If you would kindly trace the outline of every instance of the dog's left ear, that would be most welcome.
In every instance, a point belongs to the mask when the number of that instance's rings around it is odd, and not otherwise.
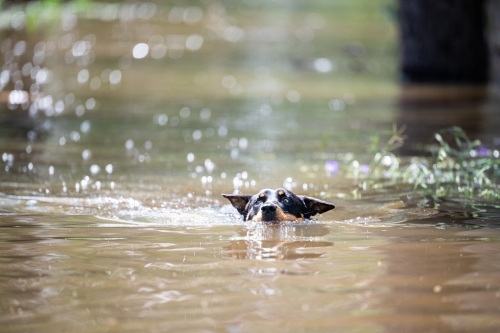
[[[307,217],[316,215],[317,214],[321,214],[325,212],[329,211],[335,208],[336,207],[332,204],[328,202],[317,199],[312,197],[304,196],[299,196],[303,201],[308,211],[306,212]]]
[[[252,196],[250,195],[227,194],[222,194],[222,196],[229,200],[233,207],[237,209],[237,210],[241,215],[245,216],[247,212],[246,207],[247,204]]]

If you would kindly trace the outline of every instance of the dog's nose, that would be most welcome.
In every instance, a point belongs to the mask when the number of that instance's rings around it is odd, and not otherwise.
[[[263,214],[268,214],[275,213],[276,211],[276,206],[271,204],[265,204],[267,205],[263,205],[261,208]]]

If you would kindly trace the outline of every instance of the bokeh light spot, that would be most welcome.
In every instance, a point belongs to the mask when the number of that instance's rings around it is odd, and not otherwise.
[[[134,58],[139,59],[145,58],[147,55],[149,51],[149,47],[147,44],[143,43],[139,43],[134,46],[132,54]]]

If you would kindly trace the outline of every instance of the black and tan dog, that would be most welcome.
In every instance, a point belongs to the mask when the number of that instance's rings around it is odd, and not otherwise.
[[[227,194],[222,194],[222,196],[228,199],[233,206],[243,217],[245,221],[279,222],[286,221],[294,221],[308,219],[312,216],[326,212],[335,208],[333,204],[312,197],[297,195],[288,190],[279,188],[275,190],[269,189],[261,190],[257,195]]]

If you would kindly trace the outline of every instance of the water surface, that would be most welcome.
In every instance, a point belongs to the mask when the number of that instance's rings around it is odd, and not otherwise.
[[[401,90],[396,81],[396,34],[391,7],[383,1],[325,4],[319,1],[307,5],[292,3],[281,6],[266,3],[210,4],[91,4],[81,12],[68,5],[52,19],[42,19],[35,32],[14,8],[10,14],[11,26],[2,28],[3,71],[9,70],[0,97],[0,322],[4,332],[143,332],[500,332],[500,210],[496,201],[431,196],[409,184],[382,179],[369,187],[372,139],[389,140],[395,122],[408,125],[408,153],[432,140],[433,126],[462,125],[492,149],[498,149],[496,99],[476,89],[460,91],[464,99],[455,100],[456,91],[429,87]],[[233,192],[252,193],[267,188],[283,187],[335,203],[337,208],[312,221],[274,226],[244,223],[220,194]]]

